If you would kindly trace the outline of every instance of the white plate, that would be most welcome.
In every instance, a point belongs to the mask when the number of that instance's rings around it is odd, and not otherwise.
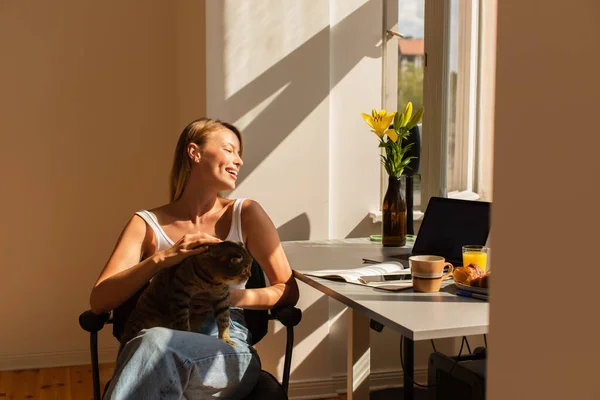
[[[487,295],[489,294],[488,289],[490,288],[485,288],[475,287],[463,284],[455,281],[455,286],[459,289],[475,293]]]

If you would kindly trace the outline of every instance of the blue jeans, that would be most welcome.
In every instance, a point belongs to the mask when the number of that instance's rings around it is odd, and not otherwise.
[[[117,400],[188,399],[240,399],[248,395],[256,384],[261,368],[259,357],[250,344],[250,334],[245,325],[243,310],[239,309],[231,309],[230,336],[236,343],[235,347],[229,345],[218,338],[218,332],[214,318],[209,318],[204,324],[199,333],[172,330],[165,328],[153,328],[142,331],[127,343],[118,357],[114,374],[109,387],[104,398]]]

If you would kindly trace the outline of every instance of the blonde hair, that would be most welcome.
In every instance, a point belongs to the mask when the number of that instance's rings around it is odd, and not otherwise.
[[[204,146],[210,134],[223,129],[228,129],[236,135],[240,143],[240,156],[242,155],[243,149],[242,137],[240,132],[235,126],[219,120],[206,118],[201,118],[190,123],[185,127],[179,138],[176,146],[170,180],[170,197],[171,201],[177,201],[181,196],[191,172],[192,161],[188,154],[187,150],[189,143],[195,143],[201,148]]]

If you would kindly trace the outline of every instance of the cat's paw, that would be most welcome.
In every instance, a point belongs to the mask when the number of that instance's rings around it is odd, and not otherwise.
[[[235,347],[236,345],[236,343],[231,339],[225,338],[221,339],[228,344]]]

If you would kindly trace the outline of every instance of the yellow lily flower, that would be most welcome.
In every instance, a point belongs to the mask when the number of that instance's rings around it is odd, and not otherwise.
[[[390,139],[391,140],[395,143],[397,142],[398,138],[398,136],[394,129],[388,129],[385,133]]]
[[[417,157],[410,156],[406,151],[410,149],[411,143],[403,147],[402,140],[410,135],[410,129],[420,122],[424,111],[422,106],[413,114],[413,106],[411,102],[407,102],[402,113],[396,112],[388,113],[386,109],[381,110],[373,109],[371,115],[361,113],[362,117],[372,129],[371,131],[379,137],[380,141],[377,147],[386,153],[381,155],[381,160],[384,167],[389,176],[398,177],[402,175],[405,168],[409,168],[408,165],[412,159]],[[390,124],[393,124],[393,128],[389,129]],[[388,139],[384,140],[387,134]]]
[[[373,109],[372,116],[364,113],[361,114],[362,117],[372,129],[372,133],[373,131],[381,140],[386,133],[394,143],[397,139],[396,133],[392,130],[388,129],[394,118],[396,112],[389,113],[384,109],[378,112],[376,109]]]

